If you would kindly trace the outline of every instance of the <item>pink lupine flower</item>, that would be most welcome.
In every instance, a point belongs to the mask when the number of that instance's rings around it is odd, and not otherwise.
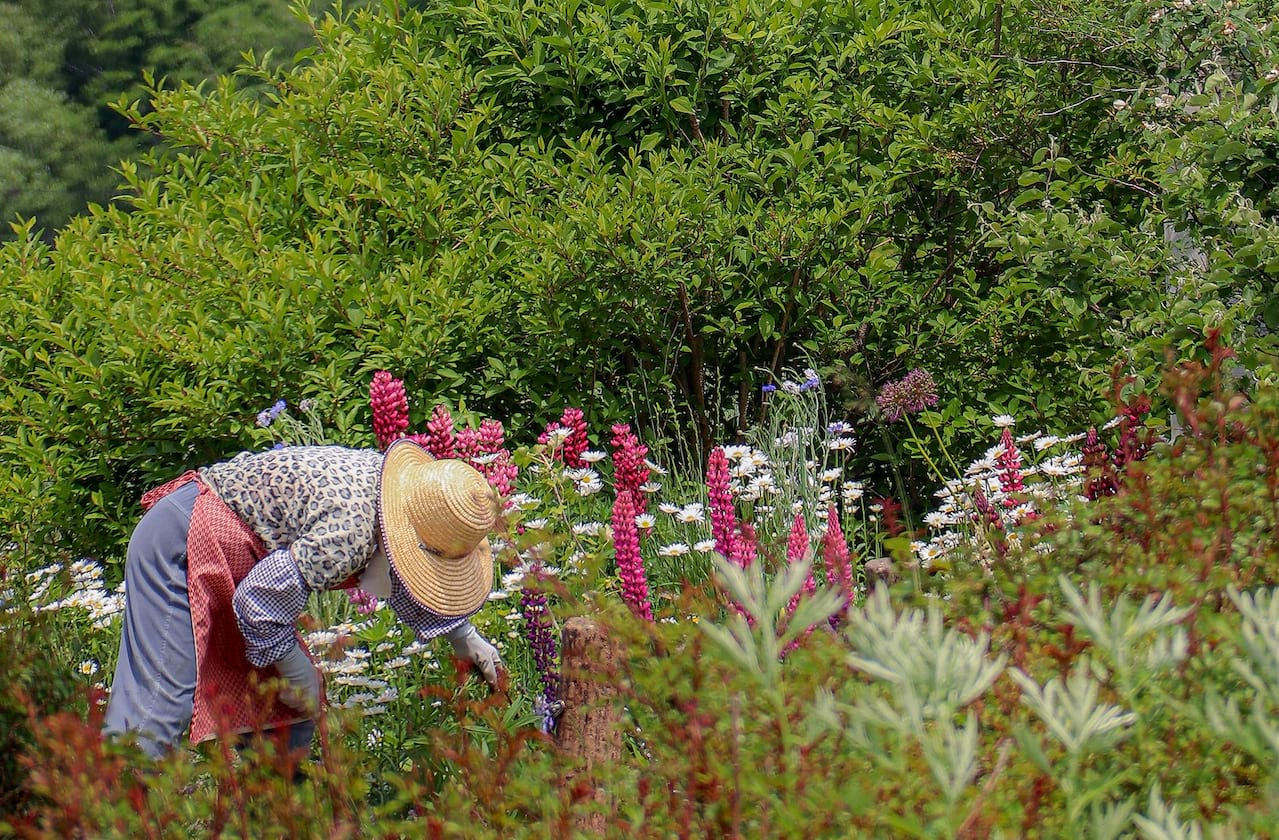
[[[736,517],[729,485],[729,469],[726,455],[723,447],[717,446],[710,453],[706,477],[711,513],[711,523],[716,552],[727,559],[731,555],[736,523]]]
[[[647,511],[647,500],[638,489],[648,481],[650,472],[645,462],[648,450],[631,430],[629,424],[617,424],[612,427],[613,436],[611,442],[613,448],[614,480],[615,488],[619,491],[628,491],[633,494],[637,515]]]
[[[388,371],[382,370],[374,374],[369,390],[373,419],[373,426],[378,448],[384,449],[403,434],[408,427],[408,404],[403,381],[394,377]]]
[[[498,420],[486,419],[481,422],[478,432],[479,449],[484,453],[497,453],[505,448],[503,424]]]
[[[624,489],[617,495],[612,514],[612,528],[617,571],[622,584],[621,589],[623,599],[635,614],[649,621],[653,621],[653,613],[648,598],[646,575],[639,547],[639,533],[635,522],[636,510],[633,493]]]
[[[786,556],[788,564],[793,565],[803,560],[809,549],[809,539],[804,519],[802,514],[796,514],[788,539]],[[812,595],[817,589],[811,565],[802,588],[792,596],[787,608],[788,621],[793,617],[803,597]],[[783,652],[783,656],[798,647],[800,643],[800,636],[789,643]],[[805,636],[812,632],[813,628],[809,627],[805,632]]]
[[[488,463],[481,465],[480,469],[494,489],[503,497],[509,497],[514,489],[514,484],[518,474],[518,467],[513,461],[508,450],[502,449],[497,452],[497,457]]]
[[[821,539],[823,561],[828,584],[839,589],[844,594],[844,608],[852,604],[855,594],[855,587],[849,548],[843,533],[835,505],[830,505],[828,509],[827,528]],[[838,626],[838,614],[830,619],[832,626]]]
[[[450,411],[444,405],[436,405],[427,424],[427,430],[423,444],[430,454],[437,459],[455,458],[455,447],[454,424]]]
[[[474,461],[483,451],[479,431],[468,427],[457,430],[454,439],[454,457],[468,461],[474,466]]]
[[[1001,444],[1002,448],[996,460],[1000,471],[998,475],[1002,491],[1006,494],[1014,494],[1024,490],[1023,479],[1021,468],[1021,456],[1013,440],[1010,428],[1006,427],[1002,431]],[[1010,495],[1006,495],[1003,504],[1007,507],[1015,507],[1020,501]]]
[[[349,601],[356,606],[357,613],[364,615],[368,615],[377,610],[378,600],[376,596],[368,592],[357,587],[351,587],[346,590]]]
[[[741,568],[748,568],[756,561],[758,550],[757,536],[753,526],[747,522],[739,522],[736,530],[730,555],[730,559]]]
[[[564,442],[562,449],[564,463],[569,467],[575,469],[585,468],[587,465],[581,456],[589,447],[589,440],[587,432],[587,427],[583,412],[579,408],[567,407],[559,421],[560,428],[569,429],[569,435]]]

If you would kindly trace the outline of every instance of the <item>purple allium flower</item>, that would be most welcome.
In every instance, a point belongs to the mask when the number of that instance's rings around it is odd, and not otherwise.
[[[887,384],[876,398],[876,402],[881,411],[889,422],[894,422],[909,414],[917,413],[937,404],[938,398],[936,383],[931,374],[921,368],[914,368],[901,379]]]

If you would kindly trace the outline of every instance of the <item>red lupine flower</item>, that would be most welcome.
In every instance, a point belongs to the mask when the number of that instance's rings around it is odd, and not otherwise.
[[[1002,448],[996,460],[1000,470],[998,477],[1003,492],[1007,494],[1002,503],[1007,507],[1015,507],[1020,501],[1010,495],[1024,491],[1023,478],[1021,468],[1021,456],[1013,440],[1010,428],[1005,427],[1002,433],[1001,444]]]
[[[583,412],[579,408],[567,407],[559,421],[560,428],[569,429],[569,434],[562,447],[563,461],[569,467],[575,469],[585,468],[587,465],[581,456],[589,447],[589,440],[587,432],[587,427]]]
[[[513,461],[508,450],[501,449],[494,460],[480,466],[480,470],[499,494],[504,497],[510,496],[514,488],[514,484],[518,474],[518,467]]]
[[[1105,444],[1101,442],[1095,427],[1090,427],[1082,452],[1082,463],[1085,469],[1084,495],[1090,500],[1095,500],[1103,496],[1115,495],[1119,487],[1107,453]]]
[[[612,513],[612,528],[617,570],[620,579],[623,599],[635,614],[649,621],[654,619],[649,599],[645,570],[639,548],[639,535],[635,520],[636,510],[633,493],[623,489],[617,496]]]
[[[706,477],[711,513],[712,534],[715,544],[715,550],[723,557],[728,558],[732,552],[732,546],[736,525],[736,518],[729,483],[729,469],[726,455],[722,447],[717,446],[710,453]]]
[[[455,447],[454,424],[450,411],[444,405],[436,405],[428,422],[425,437],[424,446],[432,456],[439,459],[455,458]]]
[[[648,481],[650,471],[645,462],[648,451],[647,447],[640,443],[628,424],[617,424],[612,427],[613,436],[611,442],[613,448],[614,484],[618,492],[629,491],[633,494],[637,514],[644,513],[647,508],[647,500],[638,488]]]
[[[758,551],[757,536],[754,528],[749,522],[739,522],[736,530],[730,555],[730,559],[741,568],[749,568],[756,560]]]
[[[394,377],[388,371],[382,370],[374,374],[369,390],[373,417],[373,426],[378,448],[384,449],[403,434],[408,427],[408,405],[403,381]]]

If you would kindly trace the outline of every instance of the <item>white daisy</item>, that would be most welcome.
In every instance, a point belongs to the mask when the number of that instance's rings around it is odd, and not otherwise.
[[[651,514],[647,513],[636,515],[635,520],[636,527],[640,529],[651,529],[655,527],[656,521],[655,517]]]
[[[575,535],[582,536],[597,536],[604,524],[597,521],[589,521],[574,524],[571,529]]]
[[[751,451],[751,447],[744,444],[734,444],[723,447],[724,453],[726,457],[729,461],[738,461],[750,455]]]
[[[659,555],[669,557],[673,557],[685,555],[689,552],[689,546],[685,543],[673,543],[661,547],[657,550]]]
[[[820,478],[822,483],[832,483],[836,481],[841,477],[843,470],[841,467],[835,467],[823,471]]]
[[[1005,428],[1012,427],[1016,422],[1013,416],[1006,414],[996,414],[991,419],[995,427],[1000,428]]]
[[[829,440],[827,444],[828,449],[832,451],[852,451],[855,447],[855,439],[847,436],[839,436]]]
[[[653,474],[660,475],[668,475],[668,470],[652,461],[645,458],[644,463]]]
[[[590,464],[596,463],[607,457],[607,453],[599,450],[586,450],[581,453],[580,458],[583,462]]]
[[[705,520],[704,507],[701,503],[690,503],[681,508],[676,515],[677,520],[683,523],[700,523]]]
[[[79,664],[78,669],[79,673],[86,676],[90,676],[98,672],[99,666],[97,662],[93,660],[85,660]]]
[[[702,553],[709,553],[715,551],[715,541],[713,540],[703,540],[696,542],[693,546],[693,550]]]
[[[661,488],[661,483],[651,481],[640,485],[638,489],[645,494],[653,494],[659,492]]]
[[[658,505],[659,511],[672,516],[676,516],[681,510],[680,506],[667,502],[663,502]]]

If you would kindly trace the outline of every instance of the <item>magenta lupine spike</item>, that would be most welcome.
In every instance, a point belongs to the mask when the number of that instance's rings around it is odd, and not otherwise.
[[[838,588],[844,595],[847,603],[851,603],[854,595],[853,573],[851,565],[850,554],[835,507],[831,505],[828,509],[827,528],[821,539],[823,561],[828,584]]]
[[[378,602],[377,597],[371,593],[356,587],[345,589],[349,602],[355,605],[357,613],[361,615],[368,615],[377,610]]]
[[[1020,501],[1011,495],[1022,492],[1024,488],[1020,453],[1016,446],[1009,428],[1005,427],[1002,432],[1001,443],[1002,448],[996,460],[999,470],[998,478],[1005,497],[1002,503],[1007,507],[1015,507]]]
[[[624,489],[617,495],[612,514],[612,528],[617,571],[620,579],[623,599],[635,614],[646,620],[653,621],[652,607],[649,602],[646,575],[639,547],[639,535],[635,520],[636,508],[633,493]]]
[[[639,489],[648,480],[650,471],[645,462],[648,452],[647,447],[640,443],[628,424],[617,424],[612,427],[612,439],[615,489],[619,492],[624,490],[633,492],[637,515],[647,510],[647,499]]]
[[[710,452],[706,477],[710,507],[712,534],[715,544],[715,551],[725,558],[730,558],[736,525],[736,517],[729,483],[730,479],[727,457],[723,448],[718,446]]]
[[[543,687],[543,697],[548,705],[558,700],[559,681],[558,664],[558,653],[545,593],[538,587],[540,567],[535,565],[525,577],[534,581],[531,585],[526,583],[521,591],[520,611],[525,623],[525,632],[539,677]]]
[[[581,469],[587,466],[586,462],[582,459],[582,455],[589,447],[589,441],[584,413],[579,408],[567,407],[559,421],[559,426],[569,430],[569,434],[564,443],[562,449],[563,459],[566,466],[575,469]]]
[[[505,449],[504,428],[500,421],[492,419],[486,419],[481,422],[478,432],[479,445],[482,452],[488,454],[497,453]]]
[[[378,448],[384,449],[403,434],[408,427],[408,404],[403,381],[392,376],[390,372],[382,370],[374,374],[369,390],[373,419],[373,426]]]
[[[822,537],[821,542],[823,562],[828,585],[837,589],[843,594],[844,600],[843,607],[828,620],[832,628],[838,629],[848,607],[852,605],[855,595],[855,588],[850,551],[840,523],[836,508],[833,504],[828,507],[827,528]]]
[[[496,453],[497,457],[485,464],[481,465],[480,470],[499,494],[503,497],[509,497],[514,489],[514,484],[518,474],[518,466],[514,463],[508,450],[502,449]]]
[[[1101,497],[1115,495],[1119,489],[1105,444],[1100,441],[1096,427],[1090,427],[1082,452],[1082,464],[1085,470],[1084,496],[1090,500],[1095,500]]]
[[[444,405],[436,405],[427,424],[427,431],[425,435],[425,447],[431,455],[438,459],[446,459],[455,457],[455,446],[454,423],[450,412]]]
[[[808,537],[805,520],[802,513],[796,513],[792,526],[788,536],[786,559],[789,564],[795,564],[801,560],[808,547]]]
[[[796,514],[788,539],[787,548],[787,562],[791,565],[802,561],[809,550],[809,539],[804,519],[802,514]],[[812,595],[817,590],[812,568],[810,565],[803,587],[792,596],[787,608],[787,621],[792,619],[803,597]],[[798,637],[789,642],[782,654],[784,656],[799,646],[802,637]],[[812,632],[813,628],[809,626],[803,635],[806,636]]]
[[[977,513],[973,516],[973,520],[979,522],[983,521],[992,528],[1002,530],[1003,526],[1003,521],[999,512],[990,502],[982,488],[979,486],[974,489],[973,502]]]
[[[758,548],[757,535],[753,526],[747,522],[740,522],[737,526],[730,555],[730,559],[739,567],[745,569],[751,567],[757,558]]]
[[[454,457],[466,460],[474,466],[474,462],[477,457],[484,453],[478,430],[466,427],[456,431],[454,439]]]

